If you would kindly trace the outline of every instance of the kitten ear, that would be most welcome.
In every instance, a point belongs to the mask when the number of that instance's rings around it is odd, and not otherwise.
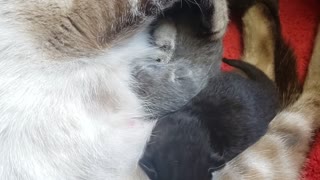
[[[226,163],[224,158],[214,153],[210,156],[210,163],[211,161],[210,168],[208,170],[209,173],[212,173],[216,171],[221,170],[224,166],[225,168],[225,165]]]
[[[140,158],[139,165],[141,168],[146,174],[149,178],[151,180],[157,180],[157,176],[158,176],[156,171],[150,159],[149,158],[144,156],[141,160]]]

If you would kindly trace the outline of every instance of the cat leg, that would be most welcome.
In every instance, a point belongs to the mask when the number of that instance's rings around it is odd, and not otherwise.
[[[218,40],[222,38],[226,31],[228,23],[229,23],[229,12],[227,0],[193,0],[200,10],[202,15],[201,20],[201,24],[206,31],[208,31],[204,34],[210,34],[212,40]],[[192,3],[194,3],[192,1],[188,0]]]
[[[275,38],[272,31],[275,28],[271,27],[275,24],[267,18],[268,14],[268,10],[264,5],[260,4],[255,4],[246,11],[242,19],[243,23],[243,40],[244,46],[243,59],[248,62],[256,66],[265,72],[268,76],[270,78],[274,80],[273,64],[274,58]]]
[[[286,119],[286,121],[282,120],[274,121],[270,127],[273,131],[281,133],[287,137],[283,138],[287,144],[288,152],[289,155],[288,162],[292,161],[291,167],[294,167],[295,173],[299,174],[304,164],[308,153],[310,149],[310,144],[312,141],[314,134],[320,127],[320,60],[320,25],[316,39],[312,56],[308,67],[308,73],[303,87],[303,91],[301,96],[296,103],[295,103],[287,110],[292,114],[284,114],[283,119]]]
[[[228,11],[227,4],[226,0],[203,0],[198,2],[194,1],[193,8],[200,8],[201,14],[199,17],[200,22],[200,26],[204,26],[208,32],[204,31],[205,33],[209,33],[212,37],[212,39],[216,40],[220,40],[224,34],[227,26],[228,20]],[[155,61],[167,63],[171,60],[174,53],[175,52],[177,35],[177,28],[174,20],[169,17],[160,17],[154,24],[153,30],[151,31],[152,37],[151,39],[153,44],[155,45],[155,50],[153,54],[148,58]],[[179,14],[183,17],[184,15]],[[194,26],[192,28],[196,29]]]
[[[210,35],[212,40],[214,40],[221,39],[225,33],[229,21],[228,10],[228,5],[227,0],[188,0],[184,2],[180,0],[159,0],[149,1],[141,0],[141,4],[143,4],[143,2],[148,3],[142,8],[147,10],[148,14],[152,14],[152,12],[158,12],[160,7],[161,10],[170,8],[175,4],[173,3],[177,3],[177,5],[177,6],[181,6],[182,3],[186,3],[189,7],[191,6],[195,7],[199,10],[202,15],[201,20],[201,24],[206,30],[205,34],[209,34]],[[180,4],[177,2],[181,2],[181,4]],[[157,6],[154,5],[159,5]]]
[[[300,178],[300,172],[305,162],[307,154],[310,148],[310,143],[312,142],[313,134],[316,130],[320,128],[320,44],[320,28],[318,34],[316,41],[312,58],[309,66],[309,70],[301,97],[292,105],[288,107],[278,114],[271,123],[267,132],[258,142],[227,164],[225,168],[220,171],[213,174],[213,179],[230,180],[237,180],[241,179],[246,180],[279,180],[292,180]],[[286,68],[284,65],[282,68]]]
[[[239,6],[240,11],[244,11],[242,19],[243,25],[243,45],[244,43],[243,59],[248,62],[256,66],[264,72],[266,73],[269,78],[275,81],[280,93],[280,98],[282,102],[282,106],[284,107],[296,101],[301,93],[302,88],[298,78],[298,75],[296,69],[296,59],[292,49],[283,39],[281,32],[281,28],[278,10],[278,5],[276,0],[271,1],[261,0],[252,1],[246,0],[247,4],[245,3]],[[232,4],[233,9],[235,5],[236,4]],[[248,9],[241,9],[246,8]]]
[[[318,33],[315,40],[315,44],[308,71],[308,74],[305,81],[304,87],[304,91],[307,91],[308,89],[312,89],[316,86],[320,84],[319,82],[320,74],[320,24],[318,28]]]
[[[303,101],[308,108],[300,108],[308,114],[314,120],[313,124],[312,129],[316,130],[316,129],[320,128],[320,75],[320,25],[318,28],[318,33],[315,40],[315,43],[312,56],[308,67],[308,74],[307,74],[303,88],[303,94],[299,101]]]
[[[212,38],[216,40],[219,39],[221,39],[224,35],[226,31],[228,23],[229,23],[229,17],[227,0],[213,0],[214,12],[213,18],[212,21],[213,26],[212,29],[213,33],[213,37]]]

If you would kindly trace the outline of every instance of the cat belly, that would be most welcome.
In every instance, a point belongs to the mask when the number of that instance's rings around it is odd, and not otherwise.
[[[19,70],[14,68],[18,74],[9,73],[6,78],[1,78],[0,97],[0,144],[0,179],[116,179],[120,179],[128,173],[135,173],[136,165],[153,126],[151,122],[145,120],[143,112],[139,110],[140,102],[121,78],[125,72],[118,70],[123,73],[119,76],[111,73],[95,73],[99,70],[89,72],[90,68],[94,70],[98,67],[85,67],[84,71],[55,75],[47,74],[38,69],[45,68],[46,66],[31,65],[27,67],[19,67]],[[4,71],[5,64],[0,69]]]
[[[89,179],[96,180],[100,179],[113,180],[145,180],[144,174],[139,171],[137,163],[152,130],[154,122],[147,121],[144,117],[143,109],[140,101],[132,91],[130,87],[131,78],[128,66],[135,53],[144,54],[148,48],[145,36],[137,36],[121,45],[118,46],[99,56],[87,58],[69,58],[58,60],[53,60],[47,57],[32,41],[13,25],[5,23],[0,26],[0,85],[0,179],[11,180],[15,179],[33,180],[54,179],[65,180]],[[5,22],[1,18],[0,22]]]

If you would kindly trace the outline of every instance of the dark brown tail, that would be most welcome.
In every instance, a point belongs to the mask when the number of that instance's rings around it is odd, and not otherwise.
[[[242,71],[247,75],[249,79],[263,83],[268,83],[270,82],[272,84],[271,80],[266,76],[264,72],[263,72],[259,69],[255,67],[255,66],[243,61],[239,60],[233,60],[224,58],[223,61],[225,63],[231,66],[241,70]]]

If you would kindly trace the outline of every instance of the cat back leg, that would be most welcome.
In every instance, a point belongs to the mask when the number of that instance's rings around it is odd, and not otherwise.
[[[242,19],[243,23],[243,38],[244,46],[243,59],[248,62],[256,66],[262,70],[267,74],[269,78],[274,79],[273,65],[274,57],[275,40],[274,39],[272,30],[273,22],[266,18],[264,11],[266,7],[260,4],[251,7],[245,13]]]
[[[213,1],[214,7],[214,13],[212,22],[213,24],[213,39],[219,39],[223,37],[226,31],[228,23],[229,23],[229,18],[228,5],[226,0],[215,0]]]
[[[209,33],[210,33],[212,37],[211,39],[213,40],[217,40],[222,38],[226,31],[228,23],[229,23],[229,13],[227,0],[198,0],[200,3],[199,7],[202,15],[202,23],[205,28],[209,29]]]
[[[234,10],[238,6],[238,11],[242,14],[243,42],[244,46],[243,57],[244,60],[256,66],[264,72],[265,72],[270,79],[274,80],[279,90],[280,98],[282,102],[282,108],[296,101],[301,93],[302,87],[299,81],[296,66],[296,58],[292,49],[284,40],[281,33],[281,26],[279,17],[277,0],[268,1],[266,0],[246,0],[243,4],[231,3],[231,6]]]
[[[270,125],[266,135],[264,136],[255,144],[226,165],[226,167],[222,170],[213,174],[215,179],[230,180],[239,180],[237,179],[254,180],[258,179],[261,180],[291,180],[300,178],[300,172],[303,167],[315,131],[320,128],[320,54],[319,56],[320,48],[320,32],[317,37],[313,54],[309,67],[309,69],[303,92],[299,99],[293,104],[289,106],[279,113],[273,120]],[[284,65],[282,68],[286,68]]]
[[[317,90],[314,88],[318,88],[319,89],[318,85],[320,84],[320,24],[318,28],[318,33],[315,40],[315,43],[312,56],[311,59],[308,71],[308,75],[307,75],[304,86],[304,91],[313,90]]]

